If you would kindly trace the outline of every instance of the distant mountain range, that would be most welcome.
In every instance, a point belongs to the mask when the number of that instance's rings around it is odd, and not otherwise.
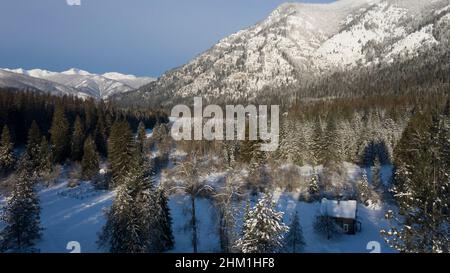
[[[33,90],[45,92],[49,92],[56,95],[73,95],[84,98],[90,97],[97,99],[106,99],[116,94],[129,92],[155,80],[154,78],[146,77],[138,77],[131,75],[126,75],[114,72],[102,74],[104,75],[95,74],[82,70],[73,68],[63,72],[55,72],[39,69],[25,70],[20,68],[18,69],[0,69],[0,87],[10,87],[25,90]]]
[[[310,82],[318,78],[338,72],[357,71],[363,69],[385,67],[395,62],[406,61],[416,58],[423,53],[439,47],[448,47],[450,34],[450,0],[340,0],[329,4],[286,3],[277,8],[268,18],[250,28],[241,31],[222,40],[210,49],[183,66],[167,72],[156,81],[126,94],[114,96],[123,101],[140,102],[150,105],[163,105],[185,100],[194,96],[201,96],[209,101],[240,100],[250,101],[271,94],[271,90],[277,90]],[[283,93],[276,96],[289,96]]]

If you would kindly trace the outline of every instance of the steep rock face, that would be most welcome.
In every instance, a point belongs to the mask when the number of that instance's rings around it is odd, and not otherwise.
[[[202,96],[208,100],[251,100],[257,98],[264,89],[278,89],[301,83],[318,76],[338,71],[348,71],[370,66],[386,65],[400,58],[413,58],[420,53],[443,43],[448,43],[449,0],[420,1],[419,0],[342,0],[329,4],[307,4],[291,3],[282,5],[270,14],[268,18],[248,29],[241,31],[222,40],[212,48],[181,67],[167,72],[155,82],[141,88],[137,91],[126,94],[123,98],[143,98],[151,104],[171,103],[195,96]]]

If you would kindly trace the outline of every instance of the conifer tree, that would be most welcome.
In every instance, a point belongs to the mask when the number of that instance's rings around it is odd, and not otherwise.
[[[165,250],[161,248],[162,230],[157,215],[160,214],[156,199],[155,192],[149,179],[146,175],[145,164],[142,164],[141,156],[139,154],[135,159],[136,164],[134,164],[123,178],[124,182],[119,184],[116,198],[111,208],[107,214],[107,222],[103,228],[99,238],[99,245],[107,249],[113,253],[138,253],[159,252]]]
[[[141,152],[142,154],[144,151],[146,139],[146,135],[145,126],[143,122],[140,122],[137,130],[137,134],[136,141],[137,147]]]
[[[81,162],[82,174],[83,179],[89,180],[91,179],[98,173],[99,169],[99,156],[96,149],[95,144],[91,136],[88,136],[85,141],[84,144],[83,153],[83,157]]]
[[[241,250],[244,253],[274,253],[279,251],[283,247],[284,235],[289,229],[282,221],[283,213],[274,211],[275,204],[272,200],[272,196],[264,194],[253,209],[249,211],[246,221],[244,223],[244,234],[237,242],[237,248]]]
[[[2,173],[6,173],[11,170],[14,166],[15,162],[15,157],[13,151],[13,144],[11,141],[10,133],[8,127],[5,125],[2,130],[0,148],[0,174]]]
[[[55,108],[52,121],[52,125],[50,131],[51,137],[51,141],[53,156],[54,161],[58,163],[62,163],[67,157],[69,150],[70,139],[69,136],[69,123],[65,115],[64,108],[62,104],[58,104]]]
[[[319,180],[319,176],[314,172],[310,179],[308,191],[310,195],[318,195],[320,193]]]
[[[357,182],[357,189],[358,201],[366,205],[366,206],[369,205],[372,197],[371,190],[368,180],[367,175],[365,170],[363,170],[362,176],[360,181]]]
[[[159,229],[161,229],[161,235],[160,242],[161,244],[159,248],[160,251],[166,251],[172,249],[174,245],[174,239],[172,231],[172,218],[171,216],[167,197],[163,188],[159,187],[156,191],[156,204],[158,209],[157,220],[157,224]]]
[[[320,122],[320,120],[317,120],[314,124],[312,139],[312,143],[311,147],[313,156],[313,165],[325,164],[324,163],[325,159],[323,143],[322,136],[323,135],[322,128]]]
[[[28,132],[27,142],[26,149],[27,154],[30,156],[31,160],[36,160],[39,156],[39,148],[41,140],[41,135],[39,127],[37,123],[33,119],[33,121],[30,128]]]
[[[333,118],[329,118],[327,124],[324,137],[322,146],[324,150],[323,151],[323,155],[322,157],[325,164],[335,163],[339,163],[343,160],[341,160],[342,153],[340,145],[340,136],[337,127],[336,120]]]
[[[71,159],[74,161],[79,161],[82,159],[83,153],[84,134],[84,130],[82,122],[79,116],[77,116],[74,123],[73,131],[71,139]]]
[[[399,251],[417,253],[450,252],[450,240],[448,236],[448,229],[450,225],[449,209],[450,203],[450,187],[449,170],[446,164],[449,155],[445,148],[445,143],[442,142],[441,134],[447,135],[447,142],[449,131],[443,125],[443,117],[434,111],[430,113],[425,112],[416,114],[409,123],[395,152],[395,162],[396,166],[394,195],[400,208],[401,217],[392,211],[387,211],[386,218],[394,222],[389,230],[381,230],[388,244]]]
[[[112,180],[113,186],[117,186],[123,182],[125,177],[132,167],[136,152],[136,147],[132,132],[127,122],[116,121],[112,126],[110,136],[108,142],[108,161],[109,161],[112,174]]]
[[[4,214],[3,213],[2,217],[7,226],[0,232],[0,252],[25,252],[36,251],[32,248],[41,235],[40,220],[40,211],[39,200],[35,188],[36,175],[33,164],[29,159],[28,154],[25,154],[21,160],[17,174],[17,179],[10,197],[8,199]]]
[[[107,154],[107,140],[108,136],[107,131],[105,118],[103,112],[99,112],[98,118],[95,130],[95,142],[98,149],[98,151],[102,156],[106,156]]]
[[[39,159],[40,157],[38,169],[39,173],[47,173],[51,172],[52,168],[52,155],[51,150],[48,143],[47,139],[44,135],[41,140],[41,141],[39,149],[40,154]]]
[[[299,218],[297,212],[295,212],[294,216],[290,225],[288,233],[286,235],[284,244],[284,248],[286,252],[296,253],[300,251],[301,251],[305,244],[302,228],[300,224]]]
[[[372,178],[372,184],[375,189],[380,191],[381,190],[383,189],[383,183],[381,175],[381,165],[380,161],[378,157],[376,157],[374,161],[373,173]]]

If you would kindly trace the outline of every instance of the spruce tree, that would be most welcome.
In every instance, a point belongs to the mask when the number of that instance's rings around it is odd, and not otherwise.
[[[95,142],[97,147],[100,154],[105,157],[107,154],[107,140],[108,136],[107,131],[105,118],[103,112],[99,112],[98,118],[96,126],[94,135],[95,137]]]
[[[52,125],[50,131],[51,137],[51,141],[53,156],[54,161],[58,163],[62,163],[68,156],[70,140],[69,135],[69,123],[65,115],[64,108],[62,104],[57,104],[55,108],[52,121]]]
[[[146,139],[146,133],[145,126],[143,122],[140,122],[137,130],[137,134],[136,141],[137,147],[141,152],[142,153],[144,152]]]
[[[40,154],[39,155],[40,160],[39,161],[38,172],[42,174],[51,172],[52,168],[52,154],[46,137],[44,135],[41,140],[40,146],[39,149]]]
[[[314,172],[310,179],[308,189],[309,194],[315,196],[319,194],[320,192],[319,181],[319,177],[315,171]]]
[[[237,242],[237,248],[239,249],[244,253],[276,253],[283,247],[284,235],[289,229],[282,221],[283,213],[274,211],[275,204],[272,200],[272,196],[264,194],[255,206],[254,208],[249,211],[247,218],[244,223],[244,234]]]
[[[8,127],[5,125],[3,128],[1,136],[0,151],[0,174],[3,173],[3,174],[8,172],[14,167],[15,161],[15,157],[13,151],[13,144],[11,141],[10,133]]]
[[[297,212],[295,212],[294,216],[290,225],[288,233],[286,235],[284,243],[284,248],[286,252],[296,253],[302,250],[305,244],[302,228],[300,224],[299,218]]]
[[[149,179],[146,175],[146,171],[139,154],[135,159],[136,164],[134,164],[124,177],[123,183],[119,184],[116,198],[111,208],[107,214],[107,221],[99,237],[99,245],[107,249],[113,253],[138,253],[159,252],[165,250],[161,246],[162,230],[159,224],[157,215],[160,214],[156,199],[155,192]]]
[[[89,180],[91,179],[98,173],[99,169],[99,156],[97,152],[95,144],[91,136],[88,136],[84,143],[83,153],[82,162],[81,160],[82,175],[83,179]]]
[[[30,128],[28,132],[26,149],[26,153],[30,156],[31,160],[36,160],[39,156],[39,148],[41,141],[41,135],[40,130],[38,124],[34,121],[33,121]]]
[[[71,159],[74,161],[79,161],[82,159],[83,153],[84,134],[84,130],[82,122],[79,116],[77,116],[73,127],[73,131],[71,139]]]
[[[17,174],[17,179],[10,197],[8,199],[5,211],[2,217],[7,226],[0,232],[0,252],[25,252],[36,251],[32,248],[41,235],[40,220],[40,211],[39,200],[35,188],[36,173],[34,167],[26,153],[21,160]]]
[[[314,126],[313,130],[311,148],[313,156],[313,165],[317,165],[324,164],[325,160],[324,150],[323,143],[324,143],[322,139],[323,137],[323,133],[321,125],[320,120],[316,120],[314,124]]]
[[[416,114],[411,120],[402,137],[395,152],[395,163],[396,167],[394,195],[400,208],[401,217],[392,211],[387,212],[386,217],[394,223],[389,230],[381,230],[388,244],[399,251],[417,253],[450,252],[450,240],[448,236],[448,229],[450,225],[449,209],[450,199],[449,195],[450,187],[449,170],[446,162],[450,155],[446,150],[441,135],[447,135],[447,142],[449,131],[445,128],[442,116],[434,111],[430,113],[425,112]]]
[[[373,173],[372,178],[372,184],[375,189],[379,191],[381,191],[383,188],[383,183],[381,175],[381,165],[380,161],[378,157],[376,157],[374,161]]]
[[[113,187],[123,183],[125,177],[132,167],[133,163],[133,158],[135,158],[136,148],[135,143],[132,132],[127,122],[120,122],[118,121],[113,124],[108,142],[108,158],[112,174],[112,179]]]
[[[172,218],[171,216],[167,197],[163,188],[159,187],[156,191],[156,202],[158,210],[157,219],[158,228],[162,229],[161,230],[161,236],[160,240],[161,246],[158,248],[162,251],[166,251],[172,249],[174,245],[174,239],[172,231]]]
[[[362,176],[360,180],[357,183],[357,189],[358,201],[366,205],[366,206],[370,205],[371,200],[372,196],[371,189],[368,180],[367,175],[365,170],[363,170]]]

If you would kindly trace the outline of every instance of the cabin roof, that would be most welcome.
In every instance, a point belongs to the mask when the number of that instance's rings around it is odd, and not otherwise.
[[[329,200],[325,198],[323,198],[321,204],[321,211],[322,215],[326,215],[337,218],[356,219],[357,201],[355,200],[341,201],[333,200]]]

